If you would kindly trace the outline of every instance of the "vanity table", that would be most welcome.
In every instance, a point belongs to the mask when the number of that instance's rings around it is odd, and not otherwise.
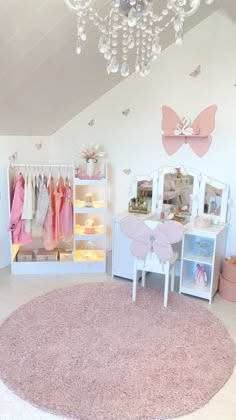
[[[202,298],[208,300],[210,304],[212,299],[218,288],[220,275],[225,254],[226,241],[227,237],[227,227],[226,220],[229,189],[228,185],[212,179],[204,175],[199,176],[199,172],[188,170],[188,174],[183,177],[191,176],[191,196],[189,200],[188,212],[184,216],[179,206],[182,203],[175,203],[179,209],[184,227],[184,237],[181,244],[181,242],[173,246],[174,250],[178,252],[179,256],[180,270],[180,293],[186,294]],[[130,214],[127,210],[118,214],[113,217],[112,271],[112,277],[117,276],[132,280],[133,276],[133,268],[134,258],[130,250],[130,245],[132,241],[120,231],[120,220]],[[160,215],[163,208],[165,195],[164,188],[164,178],[166,174],[174,170],[166,167],[154,174],[153,179],[153,190],[151,207],[153,212],[146,214],[136,214],[136,216],[141,218],[148,226],[154,229],[158,223],[164,222],[160,219]],[[213,207],[211,214],[206,204],[206,199],[209,190],[214,193],[214,189],[217,190],[217,207]],[[201,215],[203,219],[208,218],[211,222],[208,227],[195,226],[194,220],[197,215]],[[205,284],[199,284],[196,280],[196,272],[199,267],[204,271],[207,280]],[[137,179],[136,192],[138,197],[138,187],[140,180]],[[219,191],[220,193],[220,206],[219,203]],[[134,197],[135,187],[132,193]]]

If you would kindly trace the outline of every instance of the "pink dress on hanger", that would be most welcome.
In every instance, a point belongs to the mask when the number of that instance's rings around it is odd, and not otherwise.
[[[72,190],[68,183],[65,188],[64,195],[64,199],[60,214],[60,238],[65,241],[69,241],[72,239],[73,233],[73,211],[72,194]]]
[[[64,181],[63,177],[60,176],[58,180],[57,186],[55,187],[54,191],[55,209],[55,233],[54,238],[56,243],[59,241],[60,237],[60,213],[62,205],[62,202],[64,190]]]
[[[49,200],[49,205],[43,227],[43,238],[44,246],[46,250],[53,250],[55,247],[55,210],[54,191],[55,187],[53,178],[51,178],[49,184],[48,188]]]
[[[13,196],[11,208],[10,219],[8,229],[12,234],[12,244],[23,244],[27,243],[32,242],[32,236],[25,231],[25,220],[21,220],[24,202],[24,191],[25,181],[23,176],[20,172],[17,176],[15,181],[13,185]]]

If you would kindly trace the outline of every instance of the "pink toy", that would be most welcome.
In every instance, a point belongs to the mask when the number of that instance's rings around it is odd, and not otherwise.
[[[199,264],[197,264],[197,266],[195,276],[195,283],[200,286],[202,287],[206,287],[207,285],[207,273],[204,267]]]
[[[100,172],[102,171],[96,171],[94,175],[91,177],[89,177],[85,169],[77,169],[75,177],[81,179],[95,179],[99,180],[104,178],[104,175]]]
[[[200,228],[206,228],[210,227],[212,223],[211,219],[207,218],[203,216],[198,215],[198,216],[195,217],[194,222],[194,226]]]
[[[212,141],[211,133],[215,127],[215,114],[217,109],[217,105],[211,105],[203,110],[196,118],[193,122],[185,118],[181,120],[174,110],[167,106],[162,106],[162,125],[163,135],[162,137],[164,149],[168,155],[174,154],[184,143],[188,143],[194,152],[201,158],[208,150]]]
[[[127,216],[121,220],[120,224],[120,228],[123,233],[127,236],[133,240],[130,247],[132,255],[139,257],[144,257],[151,251],[155,252],[160,261],[166,261],[170,260],[173,255],[173,251],[171,245],[178,242],[182,240],[183,236],[183,226],[179,222],[173,221],[168,221],[162,224],[160,224],[154,229],[152,229],[136,216]]]

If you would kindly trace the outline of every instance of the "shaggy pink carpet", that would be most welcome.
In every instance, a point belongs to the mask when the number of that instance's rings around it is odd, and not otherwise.
[[[138,292],[138,299],[135,304],[131,302],[131,284],[119,281],[83,284],[54,291],[33,300],[20,308],[10,316],[0,328],[0,377],[6,385],[23,398],[42,409],[79,420],[152,420],[169,418],[189,413],[205,404],[223,385],[232,373],[236,359],[236,347],[221,322],[208,311],[195,302],[177,294],[170,294],[167,308],[163,308],[163,290],[148,287]]]

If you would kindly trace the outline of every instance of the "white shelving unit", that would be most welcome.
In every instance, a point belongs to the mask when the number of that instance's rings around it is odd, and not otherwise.
[[[80,179],[74,177],[74,168],[72,168],[73,205],[74,213],[74,233],[72,241],[68,246],[71,250],[70,258],[65,261],[59,259],[55,261],[32,261],[34,260],[17,261],[17,253],[22,247],[20,244],[12,244],[10,239],[11,259],[11,274],[42,274],[87,273],[106,272],[106,241],[107,221],[106,217],[107,207],[107,185],[106,168],[104,168],[104,177],[100,179]],[[43,247],[42,238],[33,238],[33,242],[23,247],[24,249],[35,249]],[[94,228],[91,233],[87,233],[85,228],[87,219],[93,220]],[[90,206],[86,206],[86,194],[90,194],[92,200]],[[9,180],[9,192],[13,179],[11,179],[11,168],[9,168],[8,178]],[[49,168],[51,166],[59,167],[59,165],[40,165],[41,170],[45,167]],[[11,198],[9,193],[9,208],[10,206]],[[68,165],[64,165],[66,169]],[[61,244],[58,244],[59,249]]]
[[[218,288],[219,282],[219,277],[225,253],[227,231],[227,227],[225,224],[213,225],[207,228],[196,228],[190,223],[185,226],[185,232],[182,244],[182,254],[180,280],[180,293],[186,294],[202,298],[208,300],[210,304]],[[204,287],[195,283],[195,275],[197,264],[203,266],[207,274],[207,285]]]
[[[107,179],[105,178],[98,180],[82,180],[75,177],[74,184],[74,247],[74,260],[79,266],[81,272],[106,272],[106,226],[107,192]],[[91,201],[87,202],[85,198],[89,195]]]

